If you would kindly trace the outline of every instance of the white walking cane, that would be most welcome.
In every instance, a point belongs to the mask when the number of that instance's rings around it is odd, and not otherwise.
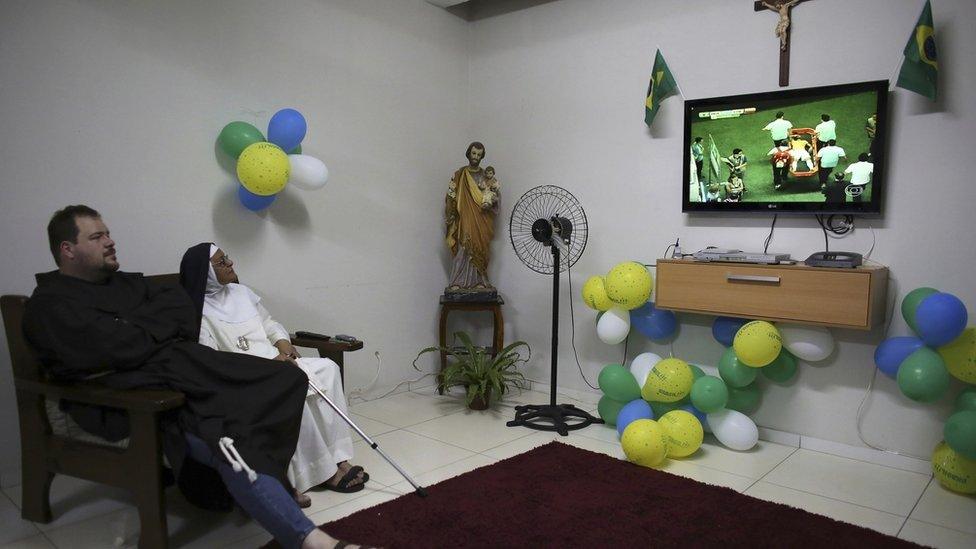
[[[375,442],[363,431],[340,409],[329,398],[322,389],[317,386],[310,376],[309,379],[309,385],[335,412],[369,444],[371,448],[375,450],[406,479],[415,489],[415,494],[425,498],[428,494],[425,488],[419,485],[394,461],[381,450],[376,442]]]

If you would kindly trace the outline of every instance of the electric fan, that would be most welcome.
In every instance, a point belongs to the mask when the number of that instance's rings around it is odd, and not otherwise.
[[[524,193],[515,205],[510,218],[510,238],[516,254],[523,263],[535,272],[553,275],[550,402],[546,405],[524,405],[515,407],[516,414],[514,420],[507,422],[507,426],[524,426],[536,430],[555,431],[564,436],[571,430],[581,429],[593,423],[604,422],[571,404],[556,404],[558,331],[559,274],[562,270],[570,268],[581,256],[586,244],[588,231],[586,216],[577,199],[568,191],[557,186],[545,185],[533,188]]]

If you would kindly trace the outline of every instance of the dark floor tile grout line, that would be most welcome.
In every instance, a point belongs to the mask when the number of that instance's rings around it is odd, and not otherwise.
[[[931,477],[926,485],[921,492],[917,498],[915,503],[912,508],[907,515],[901,525],[896,536],[899,535],[918,506],[920,502],[926,491],[933,481],[935,477]]]
[[[931,473],[927,474],[912,470],[892,466],[853,457],[846,456],[824,451],[814,449],[807,447],[803,447],[802,445],[797,449],[802,449],[807,451],[821,454],[837,458],[846,459],[880,467],[896,470],[897,471],[932,477]],[[916,459],[906,456],[900,456],[910,459]]]
[[[739,493],[743,494],[765,478],[767,476],[798,451],[800,447],[795,447],[791,452],[773,466],[746,488]]]
[[[892,512],[845,500],[830,496],[825,495],[794,487],[781,484],[771,481],[765,481],[778,487],[799,492],[806,494],[811,495],[854,506],[882,513],[900,518],[908,518],[898,513]]]

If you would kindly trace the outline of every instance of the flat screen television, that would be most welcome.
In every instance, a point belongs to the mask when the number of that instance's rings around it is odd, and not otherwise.
[[[683,184],[683,212],[748,212],[844,214],[880,214],[885,187],[885,141],[888,130],[887,113],[888,80],[692,100],[685,101]]]

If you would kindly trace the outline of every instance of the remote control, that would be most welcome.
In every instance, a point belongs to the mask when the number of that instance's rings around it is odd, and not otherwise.
[[[296,337],[314,339],[329,340],[333,337],[326,335],[312,332],[304,331],[297,331],[295,334]]]
[[[342,334],[338,334],[333,338],[340,341],[349,342],[354,342],[358,341],[358,339],[352,336]]]

